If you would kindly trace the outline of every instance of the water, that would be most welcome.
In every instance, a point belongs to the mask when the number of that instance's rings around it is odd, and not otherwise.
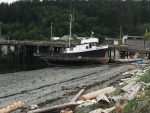
[[[46,65],[45,65],[40,62],[34,63],[30,62],[26,62],[22,61],[20,62],[18,58],[16,61],[14,61],[13,56],[9,56],[9,57],[8,59],[7,55],[2,55],[0,61],[0,74],[9,73],[17,72],[22,71],[34,70],[46,67]]]

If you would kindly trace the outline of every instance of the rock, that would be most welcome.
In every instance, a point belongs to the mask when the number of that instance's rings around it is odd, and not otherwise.
[[[30,105],[29,108],[31,110],[38,108],[38,105]]]

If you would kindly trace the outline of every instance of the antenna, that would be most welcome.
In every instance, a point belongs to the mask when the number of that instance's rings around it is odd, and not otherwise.
[[[70,14],[69,18],[70,22],[70,30],[69,43],[69,48],[70,46],[70,41],[72,34],[72,23],[74,20],[74,16],[72,15],[71,6],[70,4]],[[74,14],[74,11],[73,12]]]
[[[73,10],[73,22],[75,20],[74,15],[74,7]]]

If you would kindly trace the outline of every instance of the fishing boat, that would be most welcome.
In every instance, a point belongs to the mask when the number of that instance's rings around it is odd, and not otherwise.
[[[64,64],[73,64],[77,65],[84,64],[106,64],[109,60],[108,52],[109,50],[107,45],[103,45],[103,46],[98,45],[98,40],[99,39],[90,37],[91,38],[88,38],[82,39],[80,44],[76,44],[76,45],[64,48],[64,51],[62,51],[59,53],[53,53],[55,52],[47,53],[34,53],[34,56],[38,57],[43,60],[48,64],[59,64],[57,65]]]
[[[34,53],[34,56],[37,57],[38,57],[43,60],[48,64],[50,65],[54,64],[58,65],[63,64],[67,64],[71,65],[76,64],[74,65],[89,64],[100,64],[100,63],[104,64],[108,62],[109,61],[108,52],[109,50],[107,45],[100,46],[98,43],[99,42],[98,38],[94,38],[92,35],[93,35],[93,32],[91,32],[91,36],[92,37],[80,38],[80,44],[72,45],[70,44],[70,40],[69,38],[68,46],[64,48],[62,48],[62,50],[58,52],[53,51],[49,53]],[[71,13],[70,16],[70,37],[69,35],[70,39],[72,35],[71,28],[72,30],[72,23],[74,19]]]

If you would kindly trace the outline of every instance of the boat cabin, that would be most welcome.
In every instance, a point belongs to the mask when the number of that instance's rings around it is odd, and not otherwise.
[[[78,45],[73,46],[75,47],[71,47],[65,48],[67,49],[63,52],[65,53],[70,53],[83,52],[95,50],[100,48],[98,45],[99,40],[96,38],[86,38],[82,39],[80,44]],[[106,47],[104,46],[103,46],[104,48]]]

